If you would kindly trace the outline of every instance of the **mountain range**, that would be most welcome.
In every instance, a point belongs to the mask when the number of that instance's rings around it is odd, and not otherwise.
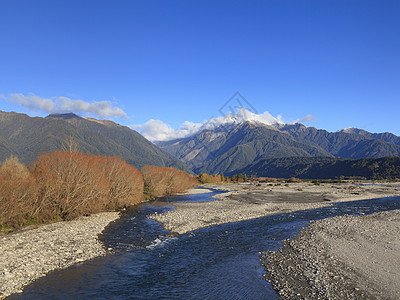
[[[187,172],[232,175],[243,173],[251,175],[278,177],[292,176],[322,178],[344,175],[349,176],[394,176],[398,170],[391,170],[391,165],[398,165],[400,173],[400,137],[390,133],[371,133],[362,129],[349,128],[334,132],[309,127],[299,124],[270,123],[234,118],[230,116],[220,124],[216,123],[211,126],[205,126],[192,135],[177,139],[152,143],[134,130],[111,121],[80,117],[73,113],[53,114],[43,118],[17,113],[0,111],[0,162],[12,155],[17,156],[21,162],[28,164],[34,161],[40,153],[62,149],[66,140],[71,137],[77,142],[80,151],[95,154],[121,156],[130,164],[140,168],[145,165],[170,166]],[[376,165],[385,166],[385,170],[377,171]],[[387,157],[396,157],[392,159],[378,159]]]
[[[260,159],[238,171],[238,173],[249,174],[260,177],[289,178],[293,177],[305,179],[320,179],[351,178],[382,179],[392,179],[400,178],[400,157],[367,158],[357,159],[349,159],[326,157],[285,157],[281,158],[272,158]]]
[[[62,149],[67,139],[72,137],[81,152],[102,155],[113,155],[120,156],[133,166],[140,168],[145,165],[168,166],[191,172],[189,167],[169,153],[161,149],[130,128],[118,124],[111,121],[88,118],[83,118],[72,113],[50,115],[44,118],[38,117],[31,117],[25,114],[0,111],[0,162],[12,155],[17,156],[21,162],[27,164],[31,163],[42,153]]]
[[[313,157],[355,159],[370,158],[395,157],[400,155],[400,137],[390,133],[371,133],[361,129],[350,128],[335,132],[330,132],[312,127],[307,127],[299,123],[293,124],[284,124],[280,123],[272,124],[250,121],[246,121],[238,124],[225,124],[212,129],[205,129],[191,136],[175,140],[158,142],[157,145],[183,161],[197,173],[223,174],[229,176],[244,171],[255,171],[249,166],[254,165],[263,160],[275,158],[300,157],[304,158]]]

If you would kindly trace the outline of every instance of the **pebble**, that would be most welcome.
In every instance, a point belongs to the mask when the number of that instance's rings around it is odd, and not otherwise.
[[[97,238],[98,234],[111,222],[117,219],[120,215],[116,212],[107,212],[84,217],[68,222],[60,222],[41,226],[35,229],[24,229],[20,231],[0,235],[0,279],[0,299],[3,299],[12,294],[22,292],[23,287],[53,270],[68,267],[76,263],[80,263],[98,256],[108,254],[103,245]]]
[[[362,233],[366,227],[370,226],[370,230],[382,230],[381,224],[375,222],[381,218],[386,219],[390,216],[396,216],[400,221],[400,210],[383,212],[361,217],[349,216],[341,216],[315,221],[305,228],[293,240],[285,240],[282,248],[275,252],[271,251],[263,252],[261,260],[266,272],[264,277],[280,295],[280,299],[299,299],[299,293],[302,299],[399,299],[395,296],[400,293],[399,288],[395,290],[384,290],[383,286],[376,285],[373,278],[361,274],[350,265],[330,253],[330,245],[324,240],[324,236],[334,236],[335,240],[350,240],[354,232]],[[393,222],[391,229],[395,235],[396,229]],[[393,280],[398,280],[395,273]],[[352,227],[347,226],[351,220]],[[363,255],[362,248],[359,255]],[[382,293],[386,297],[380,297]],[[390,237],[391,232],[387,232]]]
[[[235,222],[276,214],[330,206],[334,202],[350,201],[400,195],[400,192],[392,188],[378,189],[374,186],[363,187],[361,195],[355,196],[349,192],[355,187],[350,188],[352,183],[345,183],[335,186],[321,184],[320,186],[311,185],[308,183],[291,183],[289,187],[278,186],[270,187],[266,189],[266,185],[258,186],[247,185],[248,189],[243,190],[243,185],[238,184],[210,186],[204,187],[223,191],[225,192],[214,196],[218,201],[195,203],[186,202],[173,204],[176,209],[165,213],[155,213],[149,217],[163,224],[164,228],[169,230],[175,234],[182,234],[193,231],[197,229],[220,224]],[[333,194],[333,189],[340,188],[340,193]],[[328,197],[331,201],[323,201],[323,197]],[[303,189],[301,193],[297,190],[299,188]],[[293,201],[293,197],[297,197],[297,201]],[[303,203],[303,199],[309,199]]]

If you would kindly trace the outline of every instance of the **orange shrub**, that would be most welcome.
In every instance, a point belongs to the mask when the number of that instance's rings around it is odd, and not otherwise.
[[[34,164],[32,173],[39,187],[39,214],[46,218],[59,218],[63,220],[69,220],[81,215],[102,211],[106,209],[107,200],[107,194],[109,186],[108,181],[97,160],[90,155],[77,152],[68,152],[57,151],[43,154],[42,154]]]
[[[202,184],[209,183],[217,184],[222,182],[223,181],[221,177],[221,175],[212,175],[204,173],[203,173],[198,176],[198,179]]]
[[[104,173],[109,183],[108,201],[106,205],[108,209],[116,209],[133,205],[143,201],[144,184],[143,175],[134,167],[126,163],[125,160],[119,157],[113,156],[111,157],[95,157],[98,159],[102,159],[104,163],[99,163],[102,167]]]
[[[146,197],[153,197],[173,194],[181,192],[198,184],[197,178],[172,168],[151,166],[142,167],[143,174],[134,167],[126,163],[122,158],[93,155],[76,152],[73,148],[66,151],[58,151],[42,154],[32,165],[30,170],[13,157],[4,162],[0,167],[0,230],[15,228],[29,224],[50,222],[60,220],[70,220],[80,216],[103,211],[115,210],[133,205],[144,200],[144,188],[146,188]]]
[[[92,155],[69,151],[55,151],[57,152],[46,153],[40,156],[33,166],[33,175],[39,187],[40,195],[40,204],[41,214],[45,216],[56,216],[63,220],[68,220],[78,216],[97,212],[118,209],[136,204],[143,200],[143,191],[144,187],[142,174],[134,167],[128,164],[120,157],[111,157]]]
[[[0,167],[0,226],[5,224],[10,227],[17,227],[21,226],[29,221],[29,216],[33,213],[34,207],[34,202],[36,194],[36,187],[33,183],[33,179],[28,169],[24,165],[19,162],[17,158],[12,156],[3,163]]]
[[[167,167],[147,166],[140,168],[144,178],[145,192],[147,197],[150,198],[158,197],[166,195],[170,195],[185,191],[187,189],[195,186],[199,183],[195,177],[186,173],[183,171],[179,171],[173,168]]]
[[[294,177],[292,177],[288,179],[288,182],[292,183],[297,182],[302,182],[302,180],[298,178]]]

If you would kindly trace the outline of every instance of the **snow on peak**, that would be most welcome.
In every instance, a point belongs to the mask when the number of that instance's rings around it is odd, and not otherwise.
[[[262,114],[255,114],[244,108],[239,108],[237,112],[233,114],[229,113],[225,116],[218,117],[209,119],[209,120],[203,123],[202,129],[214,129],[222,125],[235,125],[243,123],[248,121],[252,121],[262,123],[268,125],[283,124],[282,118],[280,115],[276,118],[271,115],[267,110]]]
[[[341,130],[338,131],[346,133],[350,133],[354,132],[355,128],[353,127],[349,127],[345,128]]]
[[[183,123],[179,129],[174,129],[160,120],[156,120],[152,119],[141,125],[130,125],[131,128],[140,132],[143,136],[152,141],[166,141],[188,137],[204,130],[217,130],[223,126],[234,126],[246,122],[255,122],[274,126],[285,124],[281,115],[274,117],[267,111],[261,114],[252,113],[247,109],[243,108],[239,108],[236,113],[229,113],[224,116],[210,118],[210,119],[202,123],[195,123],[187,121]],[[311,116],[307,116],[306,118],[293,122],[295,123],[301,121],[309,121]]]

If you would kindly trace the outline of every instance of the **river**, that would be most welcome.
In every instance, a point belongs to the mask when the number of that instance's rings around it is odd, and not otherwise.
[[[212,196],[219,192],[215,191],[211,193],[161,198],[155,201],[137,206],[125,211],[119,220],[109,225],[100,237],[107,247],[113,247],[117,252],[106,256],[97,258],[62,270],[53,271],[24,289],[24,293],[10,297],[10,299],[22,298],[27,299],[113,299],[277,299],[277,294],[262,277],[264,271],[260,263],[259,251],[276,250],[282,245],[282,240],[292,237],[311,220],[346,214],[364,214],[400,208],[400,197],[395,197],[340,203],[331,207],[281,214],[200,229],[183,235],[172,236],[157,222],[147,218],[150,214],[163,212],[172,209],[173,202],[182,201],[213,201]]]

